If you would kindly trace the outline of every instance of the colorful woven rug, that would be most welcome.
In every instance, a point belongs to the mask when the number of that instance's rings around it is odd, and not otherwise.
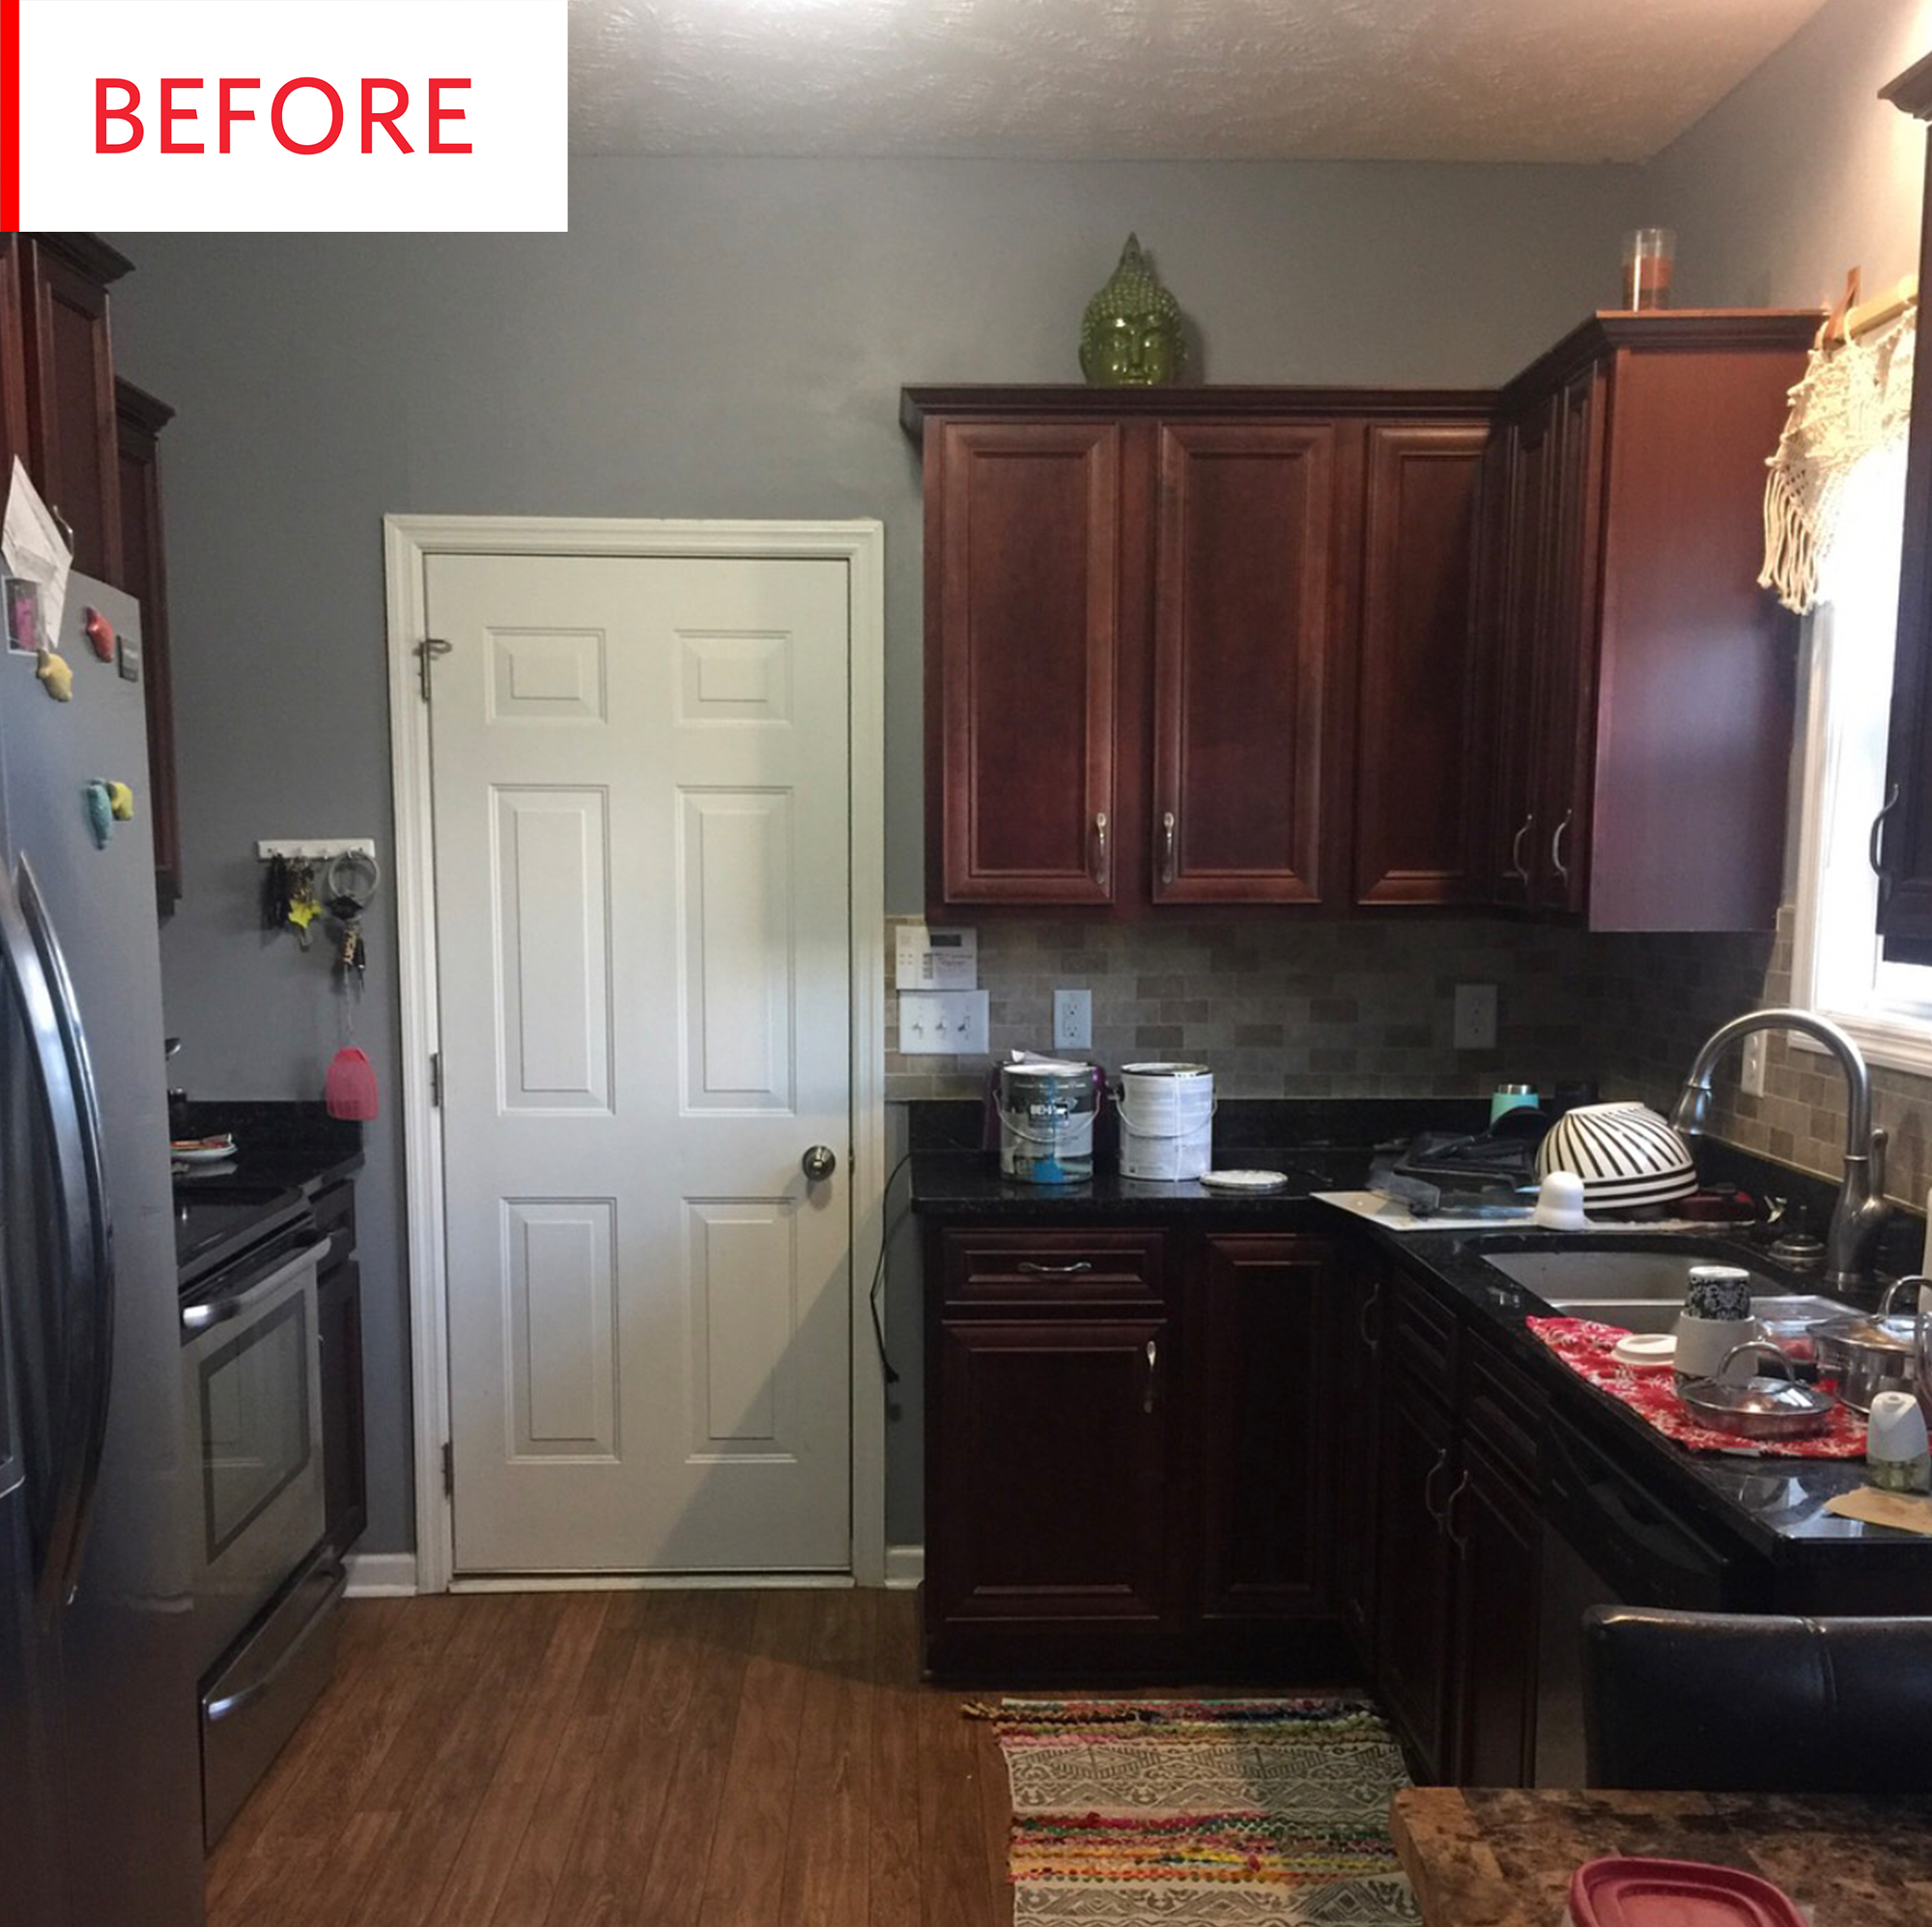
[[[994,1721],[1009,1775],[1014,1812],[1010,1847],[1015,1927],[1411,1927],[1420,1918],[1388,1834],[1389,1800],[1407,1781],[1394,1737],[1365,1702],[1330,1699],[1163,1701],[1010,1699],[970,1710]]]

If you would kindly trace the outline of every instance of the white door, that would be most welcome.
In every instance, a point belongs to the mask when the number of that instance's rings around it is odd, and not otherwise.
[[[425,566],[430,633],[452,645],[435,666],[431,724],[441,1041],[455,1562],[458,1573],[841,1570],[849,1567],[849,1181],[848,568],[842,560],[509,555],[431,555]],[[802,1154],[822,1145],[838,1160],[829,1179],[808,1181]]]

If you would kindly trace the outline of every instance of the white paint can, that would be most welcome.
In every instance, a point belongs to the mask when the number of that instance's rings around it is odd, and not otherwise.
[[[1123,1067],[1118,1102],[1121,1121],[1121,1170],[1122,1176],[1168,1181],[1198,1178],[1212,1166],[1212,1118],[1215,1106],[1213,1073],[1206,1065],[1179,1063],[1146,1063]]]

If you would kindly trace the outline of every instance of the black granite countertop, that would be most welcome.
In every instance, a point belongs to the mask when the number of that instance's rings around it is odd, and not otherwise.
[[[361,1124],[332,1118],[319,1102],[248,1100],[190,1103],[176,1116],[180,1136],[204,1137],[231,1131],[238,1148],[234,1159],[213,1164],[176,1165],[173,1179],[177,1257],[184,1284],[205,1275],[251,1243],[261,1232],[363,1168]]]
[[[1835,1568],[1838,1561],[1856,1558],[1863,1577],[1882,1566],[1932,1597],[1932,1540],[1837,1517],[1822,1510],[1828,1498],[1862,1484],[1861,1462],[1693,1453],[1660,1434],[1634,1412],[1579,1377],[1534,1337],[1526,1320],[1551,1314],[1549,1306],[1485,1261],[1485,1252],[1554,1248],[1582,1236],[1599,1248],[1669,1246],[1688,1255],[1728,1258],[1778,1276],[1783,1271],[1747,1233],[1597,1232],[1576,1235],[1512,1227],[1473,1231],[1391,1231],[1318,1200],[1314,1192],[1360,1188],[1373,1154],[1368,1146],[1319,1142],[1321,1131],[1282,1132],[1284,1143],[1224,1145],[1217,1119],[1216,1165],[1281,1169],[1291,1179],[1286,1190],[1253,1198],[1212,1193],[1196,1183],[1143,1183],[1107,1171],[1077,1186],[1042,1186],[1002,1178],[993,1152],[923,1148],[911,1154],[910,1208],[924,1219],[962,1224],[1173,1223],[1178,1227],[1306,1231],[1357,1238],[1399,1261],[1405,1273],[1461,1311],[1515,1358],[1562,1410],[1656,1488],[1781,1567]],[[1707,1176],[1797,1191],[1810,1185],[1814,1206],[1820,1182],[1714,1144],[1699,1148]],[[1915,1252],[1923,1228],[1903,1213],[1892,1249]],[[1796,1291],[1819,1289],[1816,1278],[1785,1272]]]

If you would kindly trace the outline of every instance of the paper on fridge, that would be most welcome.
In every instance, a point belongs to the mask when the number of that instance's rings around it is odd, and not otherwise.
[[[72,564],[71,551],[51,513],[16,455],[14,461],[0,538],[0,555],[8,574],[31,580],[40,585],[42,623],[48,647],[58,647],[68,580]]]

